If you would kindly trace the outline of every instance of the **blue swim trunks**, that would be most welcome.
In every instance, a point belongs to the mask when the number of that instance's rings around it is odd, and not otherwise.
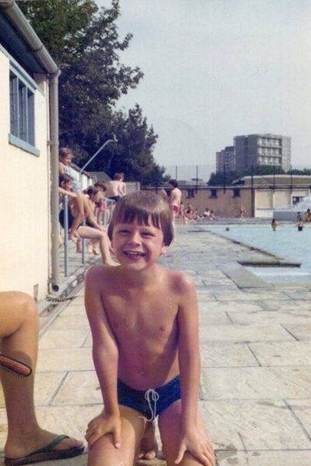
[[[142,390],[137,390],[133,389],[118,379],[118,403],[136,410],[140,412],[150,421],[154,420],[158,415],[173,403],[181,398],[180,383],[180,376],[178,376],[162,386],[154,389]]]

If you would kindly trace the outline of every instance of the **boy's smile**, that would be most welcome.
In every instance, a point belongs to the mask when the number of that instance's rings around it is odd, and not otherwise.
[[[113,232],[112,245],[115,254],[121,265],[139,264],[140,265],[151,265],[157,261],[160,255],[164,253],[166,248],[163,243],[163,234],[161,229],[157,228],[151,223],[148,225],[141,225],[135,221],[131,223],[122,223],[116,225]]]

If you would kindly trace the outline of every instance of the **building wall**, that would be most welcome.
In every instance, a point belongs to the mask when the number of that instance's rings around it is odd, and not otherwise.
[[[8,143],[8,135],[10,131],[9,74],[9,59],[0,49],[0,87],[1,91],[0,106],[1,121],[0,130],[1,165],[0,176],[0,207],[2,222],[0,233],[0,249],[1,253],[0,270],[0,291],[11,290],[19,290],[28,293],[33,296],[37,293],[39,299],[46,295],[49,273],[50,239],[50,200],[49,196],[50,178],[49,158],[47,153],[48,127],[48,108],[46,83],[43,83],[43,93],[35,91],[35,102],[36,146],[40,151],[40,156],[36,156]]]
[[[187,187],[178,186],[182,192],[182,202],[186,208],[189,203],[202,214],[207,207],[214,212],[217,217],[239,217],[241,206],[246,210],[245,217],[259,216],[260,217],[272,217],[272,208],[291,206],[293,197],[304,197],[310,194],[310,188],[295,187],[291,190],[290,188],[262,189],[254,188],[253,193],[254,198],[252,207],[252,191],[251,187],[237,188],[239,187],[229,187],[225,190],[221,187],[198,187],[198,190],[194,185]],[[157,188],[148,188],[152,190]]]
[[[223,217],[235,217],[239,216],[240,210],[242,205],[246,210],[246,216],[251,216],[251,199],[250,190],[239,190],[240,197],[234,197],[234,192],[237,193],[237,191],[229,188],[225,191],[221,188],[199,188],[197,193],[195,189],[190,190],[188,189],[180,188],[183,194],[183,201],[185,208],[189,202],[195,209],[198,209],[199,213],[203,213],[206,207],[213,211],[216,216]],[[189,190],[190,191],[190,195],[194,197],[189,197]],[[215,193],[217,197],[213,197]]]

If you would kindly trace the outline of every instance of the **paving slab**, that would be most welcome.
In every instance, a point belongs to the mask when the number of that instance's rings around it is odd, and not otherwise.
[[[269,301],[269,300],[288,301],[293,300],[287,294],[280,292],[270,292],[268,293],[264,291],[260,293],[258,291],[253,293],[253,289],[249,291],[246,289],[242,291],[228,292],[220,293],[218,292],[214,293],[215,297],[218,301],[253,301],[260,300],[260,301],[264,300]]]
[[[53,324],[48,331],[43,335],[39,342],[39,349],[66,348],[74,348],[81,347],[90,333],[90,331],[87,327],[76,329],[71,332],[65,329],[61,330],[60,329],[54,330]]]
[[[211,342],[216,341],[246,342],[257,341],[292,341],[296,339],[280,325],[275,324],[267,325],[231,325],[200,325],[199,331],[200,335],[200,339],[201,343],[209,341]]]
[[[77,371],[77,372],[69,372],[53,401],[53,405],[64,405],[68,406],[72,405],[97,404],[102,405],[102,396],[98,380],[95,371]]]
[[[307,310],[302,310],[298,308],[287,310],[289,309],[285,309],[281,311],[265,311],[233,312],[227,311],[230,318],[234,323],[243,325],[256,324],[254,325],[263,324],[303,324],[304,328],[306,323],[311,325],[311,312]]]
[[[231,368],[203,368],[202,373],[202,379],[201,392],[203,400],[228,399],[252,400],[264,398],[268,399],[301,398],[310,398],[311,388],[311,367],[299,366],[295,367],[253,367]]]
[[[311,340],[311,324],[307,323],[303,324],[288,324],[284,325],[284,329],[285,328],[298,340]]]
[[[215,367],[258,367],[258,361],[250,350],[248,344],[238,343],[217,343],[201,344],[200,348],[201,356],[201,364],[202,368]]]
[[[290,399],[286,400],[286,401],[288,405],[295,415],[301,424],[301,425],[306,432],[310,439],[311,439],[311,396],[309,399],[299,400],[294,400]]]
[[[40,349],[38,357],[37,372],[61,372],[65,371],[74,372],[72,371],[94,370],[94,365],[92,357],[92,353],[90,348],[77,348],[75,349]]]
[[[249,347],[261,366],[311,366],[311,341],[298,341],[293,342],[274,342],[254,343],[250,343]],[[310,396],[311,398],[311,391]]]
[[[293,416],[290,410],[284,401],[259,399],[258,401],[244,400],[212,401],[202,403],[201,412],[217,449],[224,450],[291,450],[311,449],[311,442],[300,425]]]
[[[252,451],[244,453],[242,452],[236,452],[220,451],[218,454],[218,465],[221,466],[310,466],[310,451],[293,451],[288,450],[284,451]]]

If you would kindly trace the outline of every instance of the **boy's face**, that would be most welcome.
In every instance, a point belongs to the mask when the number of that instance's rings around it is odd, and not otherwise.
[[[72,189],[73,184],[72,181],[67,181],[69,182],[63,182],[61,183],[61,187],[67,191],[71,191]]]
[[[64,156],[60,158],[62,159],[60,159],[63,164],[67,166],[70,166],[72,162],[73,156],[72,154],[67,154]]]
[[[157,262],[158,258],[167,250],[163,243],[163,233],[161,229],[155,227],[150,220],[149,225],[140,225],[135,221],[129,224],[121,223],[114,226],[112,238],[112,246],[116,257],[122,266],[138,271],[139,270],[143,270]]]

